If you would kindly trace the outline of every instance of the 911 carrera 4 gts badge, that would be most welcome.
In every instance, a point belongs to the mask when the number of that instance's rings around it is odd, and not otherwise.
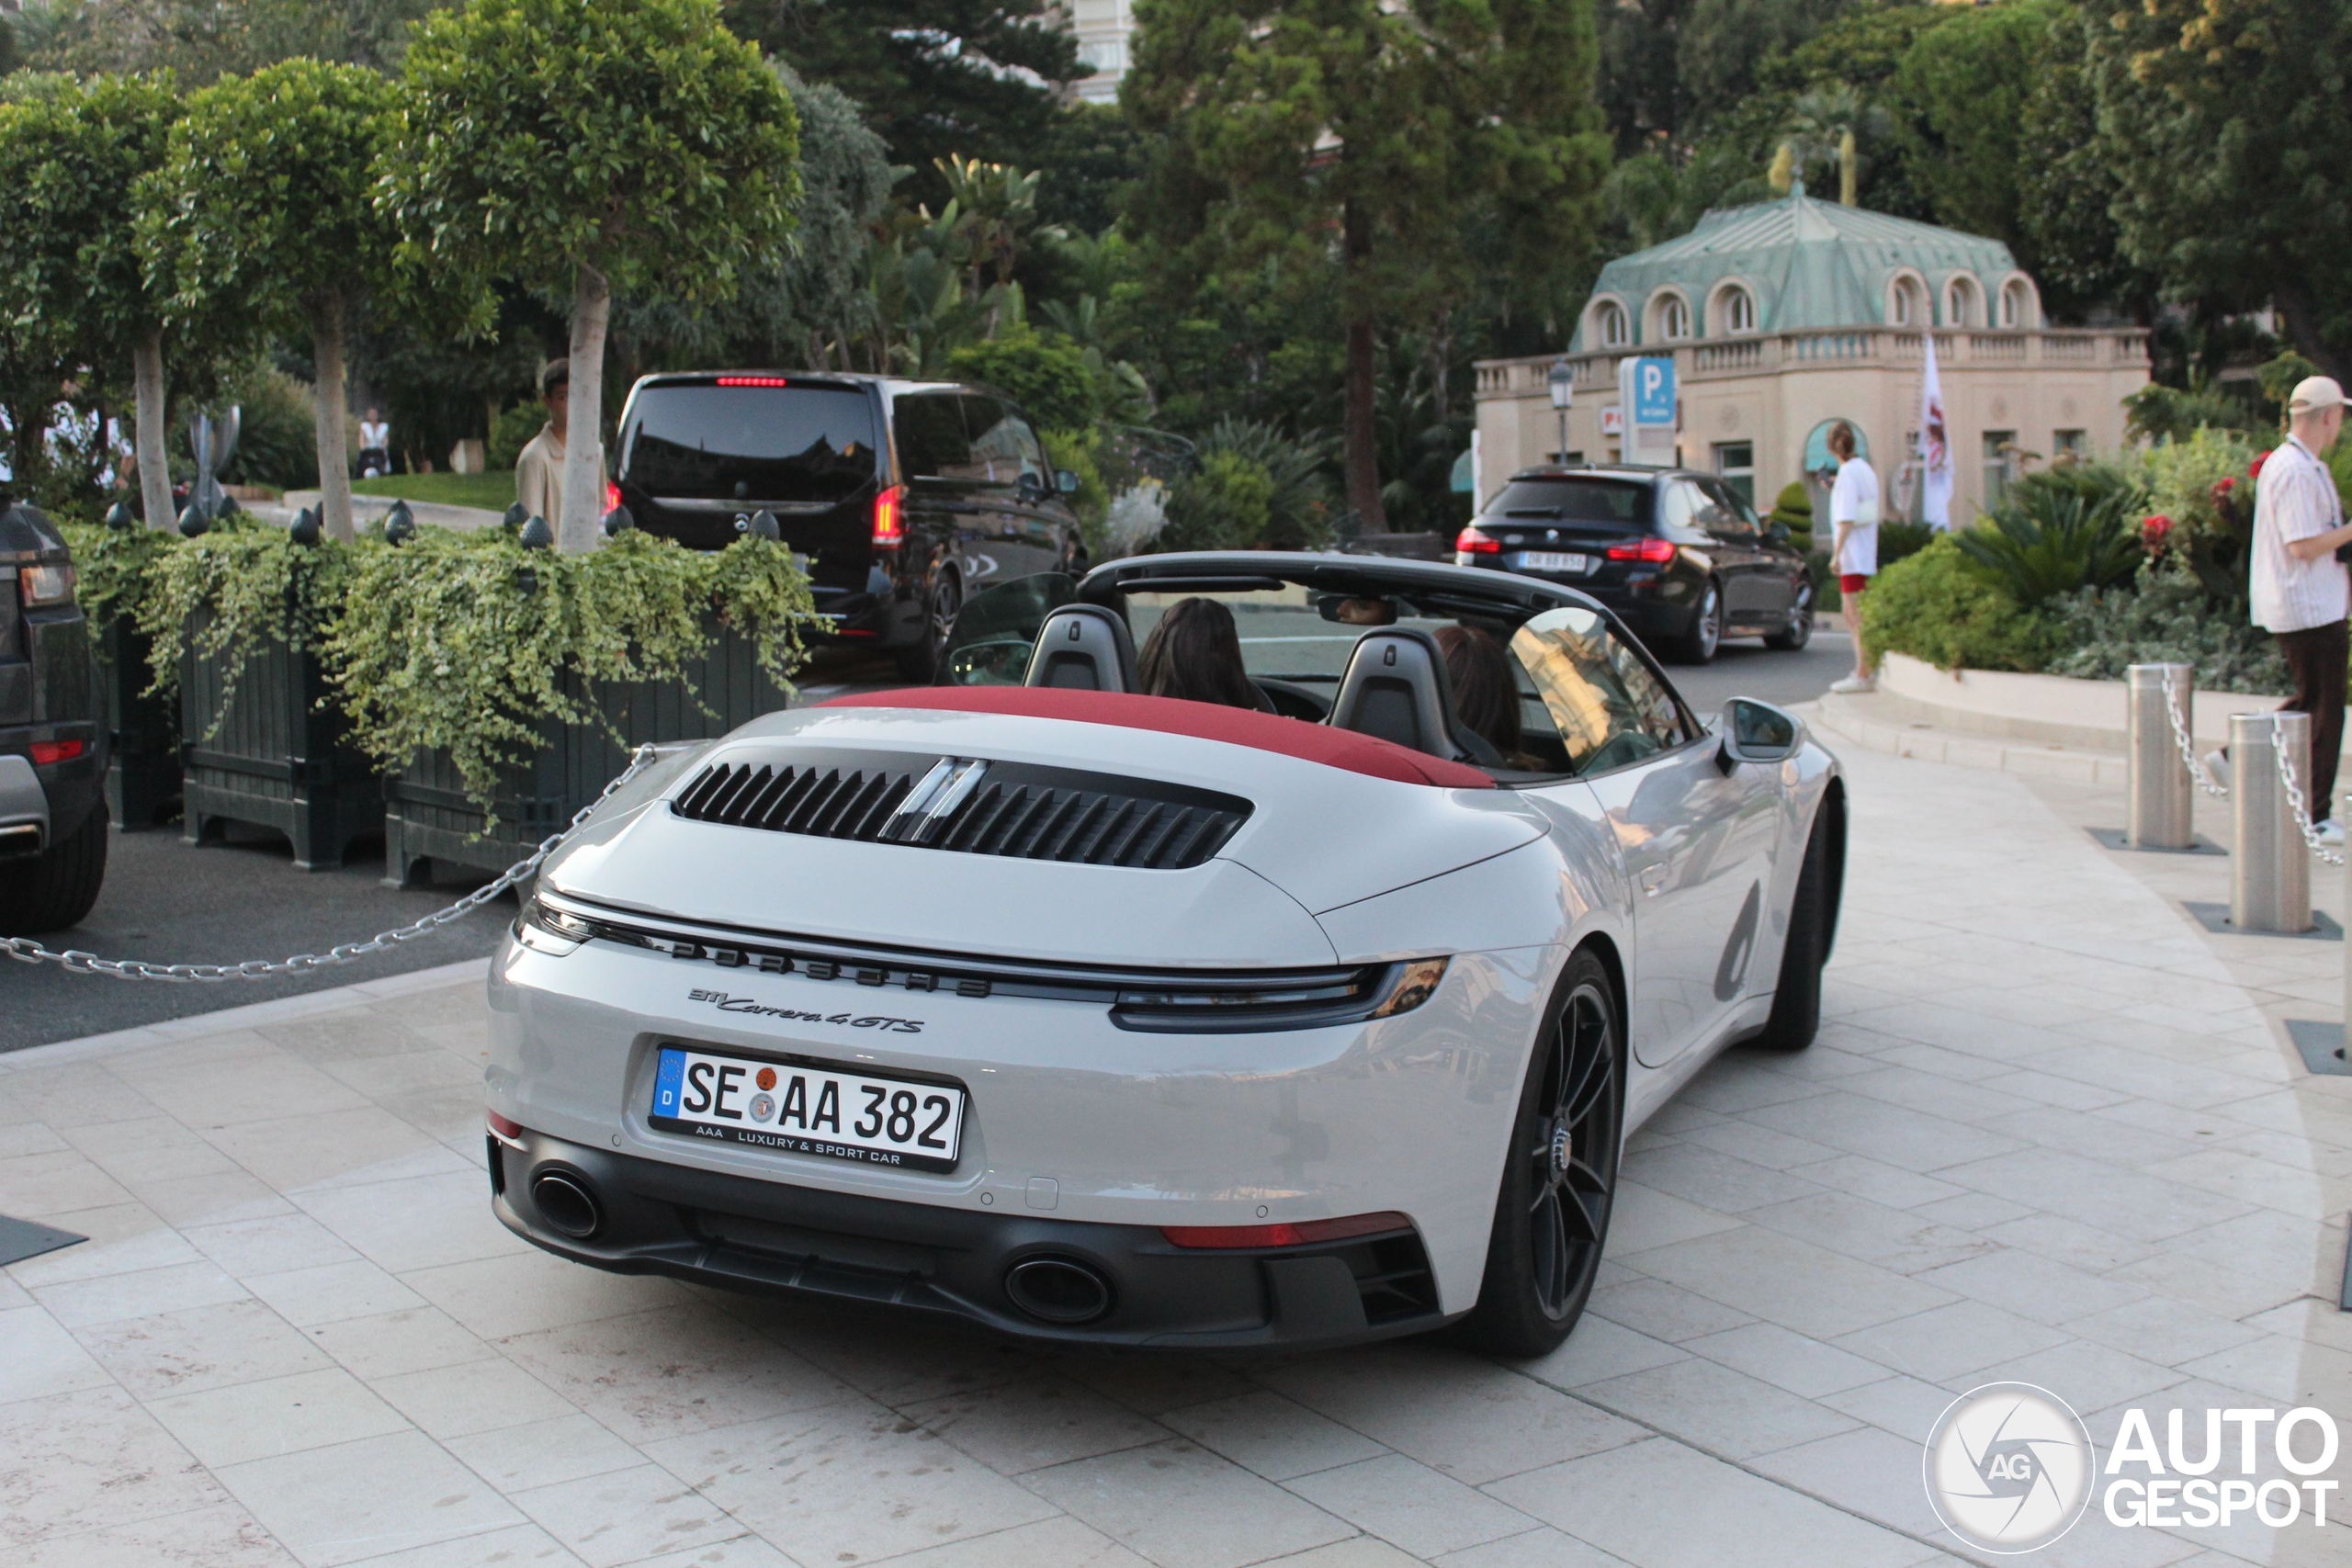
[[[923,1030],[924,1021],[880,1015],[865,1015],[847,1012],[826,1014],[816,1011],[782,1008],[764,1004],[752,998],[733,996],[719,990],[695,989],[688,992],[688,1000],[711,1004],[723,1011],[796,1021],[822,1023],[858,1029],[874,1029],[884,1032],[918,1033]]]

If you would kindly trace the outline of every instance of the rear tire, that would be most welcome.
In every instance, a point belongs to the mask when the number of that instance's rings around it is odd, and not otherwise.
[[[896,660],[899,678],[915,684],[929,684],[937,680],[942,669],[945,649],[960,607],[960,593],[953,573],[941,570],[927,598],[923,630],[919,641],[897,651]]]
[[[0,935],[33,935],[69,928],[81,922],[95,904],[102,888],[107,855],[108,820],[103,804],[89,812],[79,829],[32,858],[0,865]]]
[[[1724,612],[1720,586],[1711,579],[1705,584],[1701,602],[1690,629],[1673,643],[1671,652],[1675,661],[1685,665],[1702,666],[1711,662],[1719,648],[1724,634]]]
[[[1478,1304],[1460,1325],[1460,1337],[1478,1348],[1513,1359],[1542,1356],[1556,1348],[1575,1327],[1589,1297],[1605,1243],[1623,1143],[1625,1064],[1619,999],[1607,968],[1588,950],[1572,956],[1529,1067],[1512,1124]]]
[[[1770,1049],[1794,1052],[1811,1045],[1819,1030],[1823,969],[1826,962],[1830,933],[1829,844],[1831,802],[1825,799],[1812,828],[1792,902],[1772,1010],[1757,1043]]]

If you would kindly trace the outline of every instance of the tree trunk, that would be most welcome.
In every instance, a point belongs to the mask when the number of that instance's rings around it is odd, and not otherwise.
[[[348,543],[355,539],[346,429],[344,295],[338,290],[328,293],[315,307],[312,323],[316,380],[314,390],[316,447],[322,493],[322,527],[327,536]]]
[[[584,261],[578,265],[571,327],[568,415],[561,515],[557,525],[558,548],[567,554],[587,553],[602,544],[603,490],[601,457],[601,415],[603,364],[607,334],[610,298],[608,279],[594,265]]]
[[[2292,345],[2318,367],[2320,372],[2342,383],[2352,378],[2352,360],[2327,340],[2322,325],[2322,314],[2310,288],[2280,269],[2272,288],[2273,298],[2289,329],[2288,336]]]
[[[1385,509],[1381,499],[1376,423],[1376,326],[1368,310],[1355,301],[1355,288],[1347,288],[1351,313],[1346,323],[1343,467],[1347,504],[1358,514],[1361,532],[1385,532]],[[1343,213],[1343,264],[1349,285],[1356,285],[1372,251],[1369,222],[1353,201],[1347,203]]]
[[[144,521],[150,528],[169,528],[175,525],[166,452],[166,398],[161,328],[156,326],[140,338],[133,347],[135,406],[134,451]]]

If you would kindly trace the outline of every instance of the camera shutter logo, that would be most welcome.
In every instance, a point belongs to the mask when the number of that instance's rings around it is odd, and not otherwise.
[[[2000,1555],[2033,1551],[2059,1539],[2080,1518],[2090,1500],[2096,1474],[2096,1453],[2085,1426],[2064,1401],[2033,1384],[2003,1382],[1982,1385],[1960,1397],[1939,1417],[1927,1442],[1922,1472],[1929,1501],[1947,1529],[1973,1548]]]

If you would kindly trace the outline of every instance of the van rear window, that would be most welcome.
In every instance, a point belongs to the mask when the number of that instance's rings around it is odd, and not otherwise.
[[[1487,509],[1486,515],[1492,518],[1515,517],[1542,522],[1611,523],[1647,526],[1652,513],[1652,486],[1645,481],[1577,477],[1514,479]]]
[[[622,477],[653,496],[780,502],[832,502],[845,499],[876,478],[877,440],[871,401],[863,389],[818,384],[757,387],[682,384],[641,388],[620,441]]]

